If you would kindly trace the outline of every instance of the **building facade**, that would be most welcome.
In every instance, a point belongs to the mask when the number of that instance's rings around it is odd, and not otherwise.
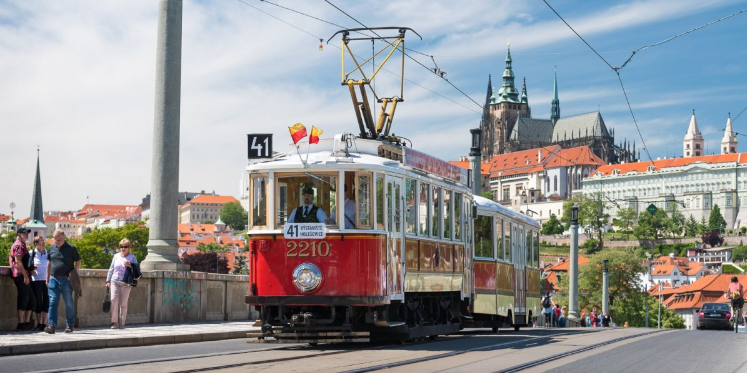
[[[240,203],[237,199],[231,196],[199,195],[180,207],[180,224],[215,222],[219,220],[220,214],[225,204],[231,202]]]

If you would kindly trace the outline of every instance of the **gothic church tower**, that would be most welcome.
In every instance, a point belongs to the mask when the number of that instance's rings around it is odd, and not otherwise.
[[[703,136],[699,130],[696,119],[694,109],[693,112],[687,133],[686,134],[683,141],[683,153],[684,157],[689,157],[700,156],[704,155],[704,147],[703,149],[704,141]]]
[[[508,138],[518,117],[531,117],[531,110],[529,108],[525,81],[521,96],[515,86],[515,77],[512,67],[512,61],[509,43],[507,54],[505,61],[506,65],[502,77],[503,83],[501,88],[490,98],[490,115],[493,126],[493,131],[492,136],[485,136],[483,133],[483,138],[488,138],[492,137],[492,144],[485,144],[488,151],[482,155],[488,159],[495,155],[512,151],[507,145]]]
[[[724,132],[724,135],[722,139],[721,146],[722,150],[721,154],[728,154],[737,152],[737,145],[736,134],[734,133],[730,117],[730,114],[729,114]]]

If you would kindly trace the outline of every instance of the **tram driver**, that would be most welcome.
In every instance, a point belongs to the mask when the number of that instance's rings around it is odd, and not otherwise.
[[[288,220],[288,223],[311,223],[328,222],[328,217],[322,208],[313,204],[314,198],[314,190],[309,186],[304,186],[302,193],[302,197],[303,205],[293,210]]]

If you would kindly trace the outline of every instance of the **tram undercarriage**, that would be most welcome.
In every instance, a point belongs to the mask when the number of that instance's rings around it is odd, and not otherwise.
[[[309,343],[356,342],[405,341],[423,338],[435,338],[439,335],[453,334],[463,328],[465,319],[466,303],[461,300],[458,293],[429,294],[425,293],[407,293],[404,301],[392,301],[389,305],[366,306],[331,306],[311,305],[307,306],[277,305],[256,306],[260,313],[260,318],[254,326],[261,326],[261,331],[248,333],[249,341],[265,343]]]

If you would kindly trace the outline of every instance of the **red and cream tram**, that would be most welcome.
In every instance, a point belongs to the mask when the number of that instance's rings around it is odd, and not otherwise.
[[[404,96],[379,97],[370,85],[379,70],[356,81],[350,77],[354,72],[365,74],[361,65],[348,47],[350,41],[371,39],[348,37],[365,29],[342,30],[343,71],[341,84],[349,89],[361,134],[341,134],[308,147],[312,151],[276,155],[248,167],[251,211],[249,215],[250,285],[246,301],[260,312],[261,331],[251,335],[265,341],[294,342],[367,341],[373,339],[403,340],[453,333],[465,327],[516,327],[529,325],[540,310],[539,223],[485,198],[474,196],[468,187],[466,170],[406,146],[390,131],[395,108]],[[376,28],[377,39],[387,40],[384,49],[391,48],[382,65],[399,49],[404,76],[404,35],[407,28]],[[271,156],[271,140],[254,137],[249,146],[267,157]],[[375,121],[366,91],[382,105]],[[346,53],[357,67],[345,72]],[[397,36],[379,36],[391,29],[397,30]]]
[[[260,312],[261,339],[284,341],[335,341],[385,338],[408,339],[452,333],[469,326],[496,328],[503,326],[521,327],[529,324],[539,311],[540,285],[538,234],[540,226],[536,221],[482,197],[472,195],[466,184],[466,171],[441,160],[395,143],[338,135],[334,139],[322,140],[308,155],[286,154],[248,167],[250,183],[250,293],[245,300]],[[302,214],[303,197],[310,195],[317,210],[317,222],[289,222],[291,215]]]

